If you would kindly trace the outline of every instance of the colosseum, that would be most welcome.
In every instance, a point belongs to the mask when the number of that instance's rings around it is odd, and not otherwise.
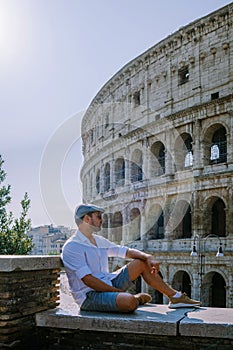
[[[84,162],[81,172],[81,179],[83,186],[83,201],[92,203],[105,208],[102,235],[118,243],[149,252],[161,262],[161,272],[163,279],[175,288],[184,291],[194,299],[200,299],[204,306],[233,307],[233,151],[233,113],[232,109],[233,67],[233,2],[226,6],[181,28],[128,63],[107,82],[93,99],[82,120],[82,135]],[[154,303],[167,303],[166,298],[156,291],[149,288],[139,279],[135,285],[135,289],[151,293]],[[126,262],[111,260],[112,269]]]

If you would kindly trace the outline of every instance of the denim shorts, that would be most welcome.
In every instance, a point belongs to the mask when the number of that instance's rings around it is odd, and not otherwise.
[[[116,299],[119,292],[101,292],[91,291],[87,293],[86,298],[82,304],[80,309],[83,311],[90,311],[111,312],[117,312],[119,311],[116,304]],[[126,265],[120,269],[120,271],[112,281],[112,285],[116,288],[123,289],[121,290],[126,291],[129,287],[133,285],[133,282],[129,279],[128,266]]]

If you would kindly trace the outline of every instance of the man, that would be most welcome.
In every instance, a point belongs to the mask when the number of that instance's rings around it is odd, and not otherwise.
[[[151,296],[145,293],[141,293],[134,295],[126,292],[134,280],[141,275],[145,282],[155,289],[167,296],[170,300],[169,305],[170,308],[188,307],[195,307],[200,306],[200,302],[191,299],[184,293],[178,292],[165,283],[159,274],[160,263],[151,255],[145,253],[138,250],[129,248],[125,246],[119,246],[95,233],[101,230],[103,209],[90,204],[80,204],[75,211],[75,221],[78,227],[76,232],[65,244],[62,251],[62,258],[66,271],[71,291],[75,301],[79,304],[81,310],[90,311],[119,312],[133,312],[137,307],[151,301]],[[108,269],[108,257],[117,257],[134,259],[116,272],[110,273]]]

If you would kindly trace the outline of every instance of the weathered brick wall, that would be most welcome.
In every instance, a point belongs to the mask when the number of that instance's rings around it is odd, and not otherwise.
[[[38,349],[43,350],[75,350],[79,349],[86,350],[131,350],[129,349],[138,350],[181,350],[211,350],[233,350],[233,340],[218,338],[193,337],[173,336],[163,336],[144,334],[140,334],[124,333],[124,329],[121,333],[86,331],[47,328],[45,329],[39,329],[37,335]]]
[[[24,257],[24,265],[11,271],[10,263],[7,268],[4,264],[8,261],[5,256],[1,261],[0,276],[0,349],[18,346],[22,340],[32,335],[35,330],[35,313],[44,310],[56,307],[59,300],[59,275],[60,269],[52,267],[50,268],[38,266],[38,270],[31,264],[33,261],[33,257]],[[10,270],[8,271],[1,271],[2,270]],[[22,258],[20,262],[22,263]]]

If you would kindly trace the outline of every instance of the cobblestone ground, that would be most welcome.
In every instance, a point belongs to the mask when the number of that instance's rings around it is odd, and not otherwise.
[[[65,308],[70,308],[74,302],[73,298],[70,292],[68,282],[66,273],[62,272],[61,271],[60,278],[60,307]]]

